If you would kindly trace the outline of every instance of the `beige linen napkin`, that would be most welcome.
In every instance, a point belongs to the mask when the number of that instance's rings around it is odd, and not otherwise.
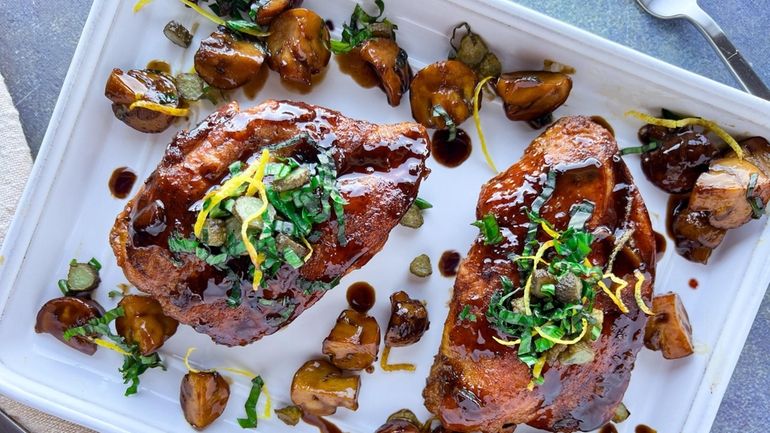
[[[3,163],[3,170],[0,170],[0,245],[2,244],[14,213],[17,203],[27,179],[32,165],[32,158],[19,121],[19,117],[6,88],[4,78],[0,74],[0,159]],[[0,408],[24,427],[33,433],[88,433],[90,430],[33,409],[0,395]]]

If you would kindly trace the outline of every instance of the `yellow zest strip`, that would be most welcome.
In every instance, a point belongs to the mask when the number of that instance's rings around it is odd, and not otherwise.
[[[541,221],[541,226],[546,233],[554,239],[558,239],[561,235],[556,231],[550,227],[551,226],[545,222],[547,221]]]
[[[649,124],[670,128],[678,128],[695,125],[704,127],[712,132],[722,139],[735,152],[739,159],[743,159],[744,154],[742,149],[736,140],[714,122],[709,120],[698,118],[686,118],[679,120],[674,120],[657,118],[634,110],[630,110],[625,113],[626,116],[633,116]]]
[[[133,7],[133,13],[137,13],[138,12],[148,4],[152,2],[154,0],[138,0]]]
[[[621,312],[625,314],[629,312],[628,308],[625,305],[604,283],[602,280],[597,283],[604,292],[617,306]]]
[[[302,238],[303,244],[307,247],[309,251],[307,255],[303,258],[303,262],[308,262],[312,255],[314,251],[312,246],[307,239],[303,236]]]
[[[615,295],[620,301],[622,304],[622,297],[621,293],[623,289],[629,285],[629,283],[623,279],[622,279],[611,273],[607,273],[601,278],[608,278],[619,286],[615,290]]]
[[[206,194],[201,201],[205,202],[210,199],[209,205],[204,207],[198,214],[194,228],[194,233],[196,237],[200,238],[204,224],[208,215],[212,209],[225,199],[229,197],[245,182],[249,181],[258,168],[258,164],[252,164],[245,170],[227,181],[220,187]]]
[[[524,301],[524,306],[526,315],[531,315],[532,313],[530,307],[530,293],[533,277],[537,268],[539,262],[544,254],[546,250],[554,245],[554,241],[550,240],[542,244],[535,255],[533,263],[533,268],[528,277],[524,289],[523,299]]]
[[[189,347],[184,358],[183,359],[184,364],[188,371],[192,373],[200,373],[201,371],[194,368],[189,364],[189,357],[191,356],[192,352],[196,350],[196,348],[194,347]]]
[[[487,146],[485,137],[482,130],[479,112],[479,100],[481,91],[484,85],[490,80],[495,77],[489,76],[480,81],[475,88],[473,102],[473,116],[475,125],[481,144],[481,148],[487,163],[496,174],[498,171],[489,153]]]
[[[218,25],[225,25],[225,21],[222,19],[208,12],[203,9],[198,5],[188,0],[179,0],[184,4],[188,6],[204,17],[208,19]]]
[[[262,278],[261,264],[264,260],[264,255],[258,253],[249,238],[247,232],[249,224],[262,216],[263,213],[267,210],[268,204],[264,185],[262,180],[266,166],[269,160],[269,152],[264,149],[257,164],[257,168],[248,190],[246,194],[249,195],[253,194],[252,189],[256,184],[256,189],[259,193],[262,203],[262,205],[258,211],[244,220],[241,227],[241,236],[251,260],[255,267],[252,289],[256,291]]]
[[[97,338],[92,340],[96,345],[112,350],[122,355],[126,356],[130,356],[130,354],[121,348],[113,342],[105,339]]]
[[[650,315],[654,315],[654,312],[644,303],[641,292],[642,286],[645,280],[644,276],[639,270],[635,270],[634,275],[636,276],[637,280],[635,287],[634,293],[636,301],[639,307],[645,314]]]
[[[412,372],[416,370],[415,365],[407,363],[393,364],[389,364],[388,360],[391,348],[390,346],[385,346],[383,351],[381,360],[380,361],[380,365],[383,370],[388,372],[395,371],[408,371]]]
[[[529,383],[527,387],[528,390],[531,391],[533,390],[535,385],[534,380],[540,377],[545,364],[547,359],[546,355],[542,355],[537,361],[534,365],[532,373],[533,379]]]
[[[508,341],[500,339],[495,336],[491,337],[498,343],[504,346],[510,347],[515,345],[520,344],[521,340],[519,339]]]
[[[266,398],[265,405],[262,417],[257,417],[263,419],[270,419],[272,416],[272,399],[266,384],[262,386],[262,391]]]
[[[543,338],[552,342],[556,344],[569,345],[575,344],[580,341],[584,337],[587,332],[588,328],[588,323],[585,318],[581,320],[583,330],[579,335],[573,339],[569,340],[565,340],[551,337],[546,334],[542,331],[540,327],[534,327],[533,329]],[[534,376],[537,377],[537,375]]]
[[[170,116],[181,117],[185,117],[189,115],[189,109],[185,108],[178,108],[160,104],[149,101],[143,100],[138,100],[129,105],[129,110],[132,110],[136,108],[144,108],[153,111],[159,112]]]

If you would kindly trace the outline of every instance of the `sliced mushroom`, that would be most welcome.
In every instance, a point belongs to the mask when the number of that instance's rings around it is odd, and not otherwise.
[[[361,370],[370,366],[376,360],[380,341],[380,329],[376,321],[373,317],[349,309],[342,312],[338,318],[334,327],[329,335],[323,342],[323,353],[329,356],[332,363],[339,368],[346,370]]]
[[[398,106],[404,93],[409,90],[412,76],[407,54],[393,39],[385,38],[373,38],[362,43],[358,49],[361,57],[375,72],[379,79],[380,86],[387,96],[388,102],[391,106]]]
[[[82,336],[75,336],[68,340],[64,339],[63,334],[67,329],[84,325],[90,320],[102,316],[104,310],[99,304],[91,300],[74,297],[61,297],[50,300],[42,306],[37,315],[35,327],[35,333],[48,333],[66,345],[88,355],[93,355],[97,349],[97,345]]]
[[[179,107],[179,97],[172,77],[162,72],[143,70],[130,70],[126,72],[116,68],[111,72],[105,87],[105,96],[113,102],[112,109],[115,116],[127,125],[141,132],[150,133],[158,133],[168,129],[175,117],[161,112],[141,107],[129,108],[131,104],[139,100],[147,101],[174,108]]]
[[[739,142],[744,151],[744,158],[756,166],[766,175],[770,176],[770,142],[766,139],[762,137],[752,137]]]
[[[454,60],[432,63],[417,73],[412,81],[410,88],[410,101],[413,118],[426,127],[431,128],[442,129],[446,127],[446,123],[442,117],[434,113],[434,107],[440,105],[452,119],[457,126],[471,116],[473,108],[472,102],[477,79],[475,72],[462,62]]]
[[[639,130],[639,138],[642,143],[648,144],[652,142],[658,142],[658,148],[641,154],[642,168],[647,178],[654,184],[665,191],[674,194],[688,192],[692,190],[698,177],[708,169],[708,164],[719,155],[719,150],[704,134],[688,129],[672,129],[651,125],[646,125]]]
[[[256,2],[256,9],[255,20],[258,24],[263,26],[268,25],[278,16],[283,12],[288,9],[300,6],[304,0],[263,0]]]
[[[360,387],[360,377],[351,375],[346,375],[338,368],[326,360],[319,359],[306,362],[294,375],[291,387],[291,398],[294,404],[300,406],[305,413],[321,416],[334,414],[339,406],[355,411],[358,407],[358,395]]]
[[[195,55],[194,60],[195,70],[206,83],[220,89],[233,89],[243,85],[257,76],[265,58],[265,52],[259,45],[247,39],[243,39],[231,32],[224,30],[217,30],[201,42],[200,46]]]
[[[503,101],[506,115],[512,121],[532,121],[554,111],[565,102],[569,95],[572,87],[572,81],[569,75],[557,72],[539,71],[522,71],[502,74],[497,81],[496,90]]]
[[[752,176],[756,177],[753,196],[761,200],[761,208],[765,206],[770,198],[770,178],[757,167],[746,159],[742,160],[734,156],[719,159],[712,162],[707,172],[702,174],[698,178],[690,198],[690,209],[707,212],[709,216],[709,223],[716,228],[727,229],[736,228],[751,220],[754,213],[748,197],[748,190]]]
[[[673,292],[660,295],[656,295],[653,299],[653,310],[656,314],[648,320],[645,330],[644,341],[645,346],[652,350],[660,350],[665,359],[675,359],[685,357],[693,354],[692,329],[688,315],[678,295]]]
[[[180,388],[180,402],[185,419],[193,427],[199,430],[205,428],[216,420],[225,411],[230,394],[229,384],[218,372],[189,372],[183,377]]]
[[[143,355],[147,356],[157,351],[176,331],[179,324],[176,320],[165,315],[159,302],[150,296],[134,295],[129,295],[122,298],[118,305],[124,309],[125,314],[116,319],[116,327],[118,334],[125,338],[128,343],[136,343]]]
[[[391,314],[385,338],[385,345],[392,347],[399,347],[413,344],[420,340],[429,327],[428,312],[423,303],[417,300],[411,299],[407,293],[400,291],[395,293],[390,297],[391,305]]]
[[[672,219],[671,227],[674,238],[677,253],[689,260],[699,263],[706,264],[711,254],[712,250],[720,244],[724,238],[726,230],[713,227],[709,222],[709,216],[704,212],[700,212],[692,210],[684,203],[681,210],[675,210]]]
[[[301,8],[287,10],[277,17],[270,25],[270,34],[267,39],[267,47],[270,54],[269,61],[270,68],[278,72],[283,80],[306,86],[312,85],[312,75],[318,74],[329,62],[331,55],[329,50],[330,38],[329,32],[324,20],[313,11]]]

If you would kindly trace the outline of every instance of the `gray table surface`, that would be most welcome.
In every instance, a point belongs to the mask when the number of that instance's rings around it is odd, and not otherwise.
[[[0,34],[0,72],[5,78],[11,94],[20,113],[22,125],[32,151],[36,154],[44,135],[52,111],[91,4],[91,0],[0,0],[0,28],[4,29]],[[690,24],[680,20],[663,22],[645,15],[632,0],[518,0],[524,5],[602,36],[715,80],[735,86],[735,82],[706,41]],[[770,424],[770,332],[770,290],[762,305],[722,404],[712,431],[716,433],[766,433]],[[718,21],[766,82],[770,83],[770,41],[767,31],[770,26],[770,0],[701,0],[702,6]]]

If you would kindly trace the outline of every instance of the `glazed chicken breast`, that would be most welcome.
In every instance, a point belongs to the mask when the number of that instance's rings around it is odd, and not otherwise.
[[[626,390],[638,351],[643,343],[643,333],[647,318],[639,302],[650,305],[655,271],[655,240],[647,211],[627,168],[619,156],[617,144],[609,131],[586,117],[565,117],[553,124],[527,148],[521,160],[483,185],[477,207],[477,218],[492,214],[496,219],[503,239],[493,244],[482,234],[476,239],[459,269],[439,350],[423,393],[426,406],[449,431],[494,433],[513,430],[520,423],[555,432],[591,431],[607,423],[620,403]],[[551,349],[543,352],[533,368],[520,358],[520,343],[500,329],[490,308],[506,277],[510,281],[509,308],[515,311],[524,295],[530,298],[530,305],[559,305],[561,279],[557,282],[555,299],[542,288],[542,300],[535,299],[535,286],[526,289],[518,263],[528,261],[538,248],[524,253],[528,230],[533,227],[527,212],[540,206],[536,239],[544,251],[541,259],[554,263],[554,250],[544,243],[554,237],[541,227],[565,234],[579,203],[592,203],[592,214],[580,225],[591,236],[590,253],[578,263],[601,272],[597,278],[615,294],[621,280],[627,283],[614,301],[600,288],[583,281],[583,295],[571,304],[584,309],[589,290],[595,295],[588,323],[596,323],[595,334],[582,332],[571,346],[542,340]],[[555,186],[543,203],[534,203],[544,198],[549,173],[555,173]],[[517,320],[535,320],[522,311]],[[536,280],[546,265],[538,263],[540,267],[534,274]],[[572,356],[578,344],[582,351],[580,357]],[[604,275],[610,267],[615,281]],[[540,339],[533,330],[531,340]],[[635,288],[642,299],[635,300]]]
[[[179,132],[167,149],[161,162],[117,219],[111,233],[111,246],[130,283],[159,300],[166,314],[225,345],[245,345],[286,326],[323,296],[342,276],[364,265],[382,248],[390,232],[415,199],[422,179],[427,176],[428,138],[424,127],[414,123],[379,125],[350,119],[334,111],[302,103],[272,100],[242,111],[235,101],[219,109],[192,130]],[[211,207],[217,191],[225,190],[226,182],[257,164],[266,149],[278,169],[289,168],[289,175],[262,168],[268,203],[262,218],[270,217],[274,233],[266,233],[262,219],[244,217],[243,213],[260,214],[260,193],[247,197],[256,184],[251,177],[225,201],[209,212],[201,235],[193,236],[203,208]],[[239,241],[254,224],[257,230],[251,237],[262,273],[261,281],[255,274],[255,263]],[[284,235],[297,232],[297,226],[308,219],[312,204],[322,208],[311,218],[326,214],[326,218],[316,219],[303,235]],[[278,259],[270,259],[265,240],[277,243]],[[332,201],[318,201],[317,195],[331,193]],[[284,214],[281,210],[287,206],[297,212]],[[281,189],[276,180],[283,175]],[[226,217],[215,218],[215,210]],[[226,231],[234,221],[234,230]]]

